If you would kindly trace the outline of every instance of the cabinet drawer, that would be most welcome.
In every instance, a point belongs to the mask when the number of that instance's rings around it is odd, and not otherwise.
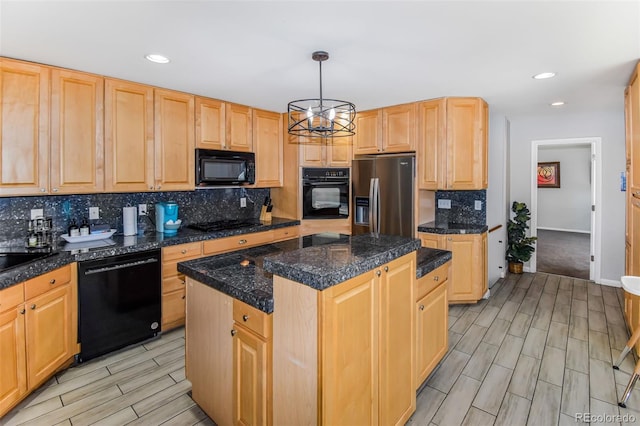
[[[56,288],[71,281],[71,265],[67,265],[29,280],[25,282],[25,301],[44,293],[51,289]]]
[[[186,277],[182,274],[178,274],[176,275],[163,277],[162,284],[162,293],[165,294],[174,291],[180,290],[184,290],[186,282]]]
[[[253,233],[234,236],[206,241],[203,244],[203,252],[207,255],[236,250],[261,244],[269,243],[273,241],[273,231],[265,231],[263,232]]]
[[[273,241],[277,241],[284,240],[296,237],[299,235],[299,226],[295,226],[293,227],[279,228],[273,230]]]
[[[174,260],[183,260],[192,257],[196,257],[202,254],[202,243],[198,242],[190,243],[167,247],[162,249],[162,261],[164,262]]]
[[[233,318],[235,322],[242,325],[258,334],[266,339],[270,338],[272,331],[272,315],[266,313],[247,304],[236,299],[233,299]]]
[[[19,283],[19,284],[12,286],[0,291],[0,312],[7,311],[5,310],[11,309],[24,302],[24,287],[23,283]]]
[[[177,263],[195,259],[202,257],[202,254],[192,256],[183,258],[175,261],[165,262],[162,263],[162,277],[168,277],[182,275],[179,271],[178,273]]]
[[[162,295],[162,330],[166,331],[168,325],[171,328],[184,323],[185,318],[185,289],[183,289]]]
[[[425,275],[416,281],[416,290],[415,295],[417,301],[422,298],[443,282],[448,279],[448,274],[450,262],[447,262],[426,275]]]

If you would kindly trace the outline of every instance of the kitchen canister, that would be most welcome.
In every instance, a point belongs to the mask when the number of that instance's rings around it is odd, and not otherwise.
[[[123,235],[128,236],[137,235],[137,207],[123,207]]]

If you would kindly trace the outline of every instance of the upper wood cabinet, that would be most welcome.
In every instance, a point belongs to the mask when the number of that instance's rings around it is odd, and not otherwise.
[[[103,101],[104,90],[102,77],[100,76],[54,68],[51,73],[51,124],[50,191],[55,194],[88,193],[100,192],[104,190]]]
[[[488,183],[487,176],[487,158],[488,108],[486,102],[480,98],[443,98],[418,103],[419,135],[418,140],[418,164],[419,188],[431,190],[463,190],[486,189]]]
[[[30,195],[48,192],[49,176],[49,67],[40,66],[1,58],[0,63],[0,195]]]
[[[196,125],[195,129],[196,135],[196,147],[200,148],[218,150],[227,149],[227,145],[225,127],[225,103],[218,100],[195,96],[195,115]]]
[[[155,132],[154,136],[155,142],[154,146],[155,154],[155,190],[170,191],[195,189],[195,178],[194,107],[194,96],[189,94],[161,89],[154,89]]]
[[[628,87],[627,104],[627,115],[626,126],[628,134],[628,151],[627,155],[629,159],[630,163],[628,186],[632,196],[640,197],[640,81],[637,70],[633,75]]]
[[[246,106],[229,103],[225,103],[225,121],[226,143],[226,148],[233,151],[253,151],[252,112],[251,108]]]
[[[416,131],[417,124],[416,119],[416,103],[410,103],[369,111],[359,112],[356,116],[356,134],[354,138],[354,155],[402,152],[413,151],[415,147]]]
[[[300,154],[300,165],[304,167],[348,167],[351,165],[353,137],[339,137],[326,139],[316,138],[308,142],[310,143],[301,142],[299,146]],[[300,138],[301,141],[305,139]]]
[[[282,164],[283,160],[282,121],[282,114],[258,109],[253,109],[252,116],[253,121],[252,125],[253,133],[252,137],[256,160],[256,172],[255,187],[281,187],[283,184],[283,173]]]
[[[105,79],[105,190],[114,192],[123,191],[148,191],[154,187],[154,145],[153,130],[154,122],[153,99],[153,87],[114,79]]]

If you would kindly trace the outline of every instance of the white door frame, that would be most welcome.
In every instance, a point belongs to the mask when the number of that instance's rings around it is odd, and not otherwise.
[[[602,184],[601,143],[602,141],[600,137],[589,137],[585,138],[575,138],[544,140],[536,140],[532,141],[531,150],[531,213],[530,232],[531,236],[537,236],[537,217],[538,199],[537,176],[538,150],[539,146],[558,145],[570,146],[573,145],[590,145],[592,162],[591,173],[591,202],[596,210],[592,210],[591,219],[591,254],[595,260],[590,262],[590,280],[601,283],[601,263],[602,259],[601,250],[601,216]],[[536,272],[536,252],[534,252],[529,264],[528,270],[531,272]]]

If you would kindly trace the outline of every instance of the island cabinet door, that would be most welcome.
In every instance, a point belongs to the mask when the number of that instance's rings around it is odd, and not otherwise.
[[[383,266],[375,273],[380,276],[379,349],[379,425],[404,425],[415,410],[416,402],[414,332],[414,308],[415,304],[414,293],[414,285],[416,273],[416,259],[415,252],[394,260]]]
[[[378,279],[373,270],[322,292],[321,361],[322,398],[319,423],[325,425],[378,425],[378,384],[377,380],[378,356],[378,294],[377,287]]]
[[[250,426],[267,425],[271,424],[269,413],[270,409],[268,403],[269,387],[270,383],[269,376],[271,352],[270,343],[254,334],[244,327],[236,324],[234,328],[233,348],[234,376],[233,386],[234,402],[234,424]]]
[[[231,297],[193,279],[187,277],[186,298],[186,372],[187,378],[192,384],[192,398],[218,426],[233,425],[233,338],[231,332],[233,328],[233,303]]]

